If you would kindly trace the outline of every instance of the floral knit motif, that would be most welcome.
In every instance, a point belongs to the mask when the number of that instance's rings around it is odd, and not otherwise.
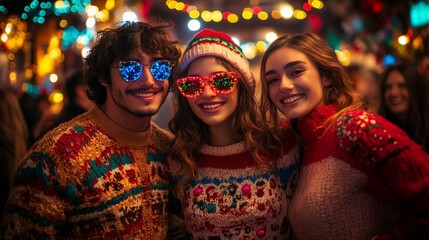
[[[338,111],[335,104],[320,107],[298,122],[297,129],[305,142],[305,149],[297,187],[292,199],[289,218],[293,232],[297,240],[306,239],[378,239],[429,239],[429,156],[400,129],[380,116],[360,110],[345,111],[332,125],[324,123]],[[330,126],[329,130],[323,127]]]
[[[166,174],[164,158],[171,136],[154,124],[145,133],[136,133],[122,128],[113,122],[97,107],[58,127],[49,133],[31,148],[15,180],[5,213],[1,234],[7,239],[57,239],[166,239],[168,217],[167,206],[169,178]]]
[[[284,153],[279,162],[277,175],[255,167],[250,154],[246,149],[243,142],[224,147],[205,146],[196,157],[198,162],[198,175],[189,188],[185,191],[184,212],[185,222],[188,230],[192,235],[194,239],[286,239],[288,235],[288,224],[286,219],[288,204],[290,197],[290,186],[292,179],[297,173],[297,164],[299,157],[299,149],[292,134],[287,140]]]

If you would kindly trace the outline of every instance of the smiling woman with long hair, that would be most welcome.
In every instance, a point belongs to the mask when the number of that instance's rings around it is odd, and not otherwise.
[[[293,177],[297,172],[300,149],[293,131],[272,128],[262,120],[255,97],[255,81],[248,62],[240,47],[234,43],[228,34],[206,29],[195,35],[188,45],[173,77],[176,83],[173,88],[177,110],[169,125],[171,130],[175,135],[169,153],[172,173],[175,178],[174,195],[181,200],[185,226],[194,239],[287,239],[288,229],[287,214]]]
[[[406,132],[408,136],[416,142],[428,153],[429,151],[429,115],[428,106],[429,102],[426,102],[425,96],[429,86],[425,86],[426,82],[424,76],[420,74],[415,65],[407,64],[400,64],[387,67],[384,71],[381,77],[381,93],[382,99],[380,109],[380,114]]]
[[[293,195],[288,216],[295,239],[334,239],[429,239],[429,156],[399,128],[380,116],[366,111],[361,98],[354,90],[352,81],[337,57],[334,50],[316,34],[287,34],[278,38],[269,46],[262,59],[261,73],[262,91],[262,111],[270,112],[273,117],[279,111],[289,118],[295,131],[302,137],[304,148],[297,188]]]

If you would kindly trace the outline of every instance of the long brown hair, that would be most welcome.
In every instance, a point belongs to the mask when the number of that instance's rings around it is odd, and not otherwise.
[[[284,47],[294,49],[303,53],[316,65],[322,78],[326,78],[331,83],[330,86],[324,88],[323,101],[325,105],[335,103],[339,110],[332,118],[328,120],[326,124],[329,125],[332,120],[336,119],[345,111],[352,109],[361,109],[365,108],[361,97],[353,88],[353,82],[347,73],[344,67],[339,61],[335,52],[326,42],[317,35],[313,33],[308,33],[304,34],[286,34],[277,39],[269,46],[262,59],[261,66],[261,75],[260,73],[262,91],[261,98],[261,110],[264,114],[263,116],[266,121],[272,120],[276,125],[279,119],[275,105],[268,97],[268,86],[265,79],[266,63],[269,56],[275,51]]]
[[[425,102],[425,91],[428,86],[426,86],[425,76],[421,75],[415,65],[411,64],[398,64],[396,65],[392,65],[385,68],[381,76],[381,94],[382,100],[380,106],[380,114],[388,120],[399,126],[403,130],[407,133],[409,137],[422,146],[425,151],[429,153],[429,113],[427,109],[429,102]],[[405,112],[406,118],[402,123],[399,119],[393,112],[391,112],[387,106],[385,99],[385,95],[387,90],[387,79],[393,71],[396,71],[404,77],[405,81],[405,86],[408,90],[409,106],[406,113]]]
[[[10,181],[12,178],[27,149],[28,137],[28,129],[16,95],[10,90],[0,88],[0,155],[2,159],[1,163],[2,171],[8,176]]]
[[[172,176],[178,176],[177,182],[174,187],[173,192],[179,199],[183,199],[184,188],[193,180],[197,173],[197,163],[194,156],[201,148],[205,144],[209,141],[209,133],[208,126],[194,114],[187,101],[179,92],[175,84],[173,84],[174,102],[176,111],[173,118],[169,121],[169,128],[175,136],[173,140],[169,155],[170,162],[176,163],[171,166]],[[246,145],[250,150],[252,156],[257,166],[267,168],[273,171],[277,166],[276,162],[282,145],[279,132],[269,128],[267,124],[263,122],[259,112],[258,105],[253,95],[244,82],[243,77],[229,62],[220,58],[215,59],[230,71],[237,72],[240,76],[237,89],[239,98],[237,108],[233,114],[232,132],[237,142],[244,141]],[[175,80],[186,75],[187,69],[180,73],[176,73],[173,78]],[[262,154],[271,154],[268,161]]]

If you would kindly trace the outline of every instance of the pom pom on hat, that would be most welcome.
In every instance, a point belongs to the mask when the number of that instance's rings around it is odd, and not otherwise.
[[[177,71],[181,72],[187,69],[191,62],[200,57],[207,56],[213,56],[221,58],[232,64],[243,76],[246,83],[252,94],[255,94],[255,80],[250,68],[249,62],[243,53],[241,48],[235,43],[229,35],[224,33],[215,31],[211,29],[203,29],[192,38],[184,51],[182,59],[177,67]]]

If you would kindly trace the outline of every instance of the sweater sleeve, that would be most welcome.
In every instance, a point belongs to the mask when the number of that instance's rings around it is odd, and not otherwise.
[[[187,232],[184,220],[183,211],[182,206],[180,200],[175,197],[171,191],[169,194],[169,221],[168,234],[167,238],[172,240],[179,239],[177,240],[182,240],[191,239],[191,238],[188,232]]]
[[[338,122],[337,135],[340,141],[340,145],[345,148],[352,155],[353,159],[357,160],[363,169],[368,175],[368,190],[377,197],[390,204],[396,204],[404,212],[404,217],[401,225],[397,226],[389,232],[385,233],[381,233],[372,239],[429,239],[429,156],[400,129],[380,116],[375,115],[364,112],[346,114],[340,118]]]
[[[8,239],[55,239],[58,232],[62,230],[65,220],[65,215],[66,203],[64,199],[65,186],[58,181],[58,177],[57,166],[43,149],[34,149],[38,151],[32,151],[20,168],[14,181],[5,211],[1,228],[1,235]]]

